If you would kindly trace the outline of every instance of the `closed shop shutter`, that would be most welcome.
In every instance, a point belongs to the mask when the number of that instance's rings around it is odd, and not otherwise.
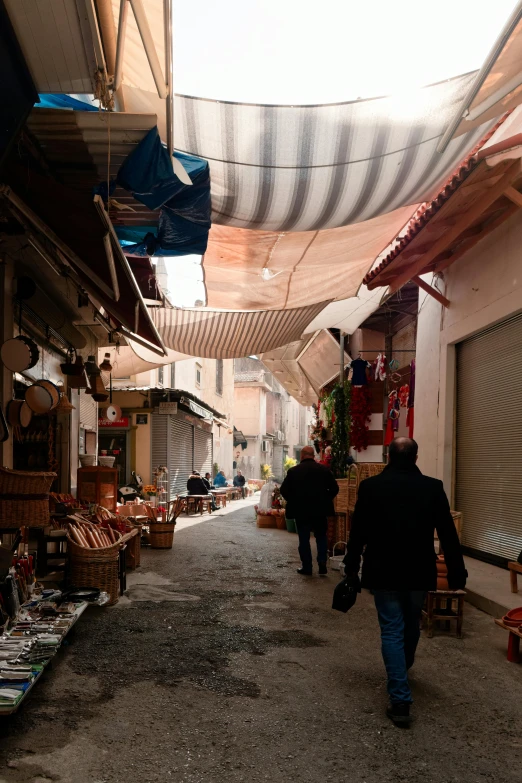
[[[98,407],[97,402],[93,399],[92,395],[86,393],[85,390],[81,390],[79,395],[80,427],[92,431],[97,432],[98,428]]]
[[[457,416],[455,509],[463,513],[463,545],[492,558],[515,560],[522,549],[522,419],[520,402],[522,385],[522,316],[517,316],[471,338],[457,346]]]
[[[192,425],[173,416],[164,417],[169,419],[170,436],[169,439],[169,459],[168,466],[171,497],[175,494],[186,492],[187,488],[187,480],[194,467],[193,462],[194,455],[193,450],[193,433],[194,429]]]
[[[213,454],[213,442],[212,433],[195,427],[194,432],[195,436],[194,463],[194,468],[200,472],[203,476],[207,472],[212,474]]]
[[[152,414],[151,419],[151,483],[155,483],[155,470],[160,466],[168,466],[168,447],[169,425],[169,416],[158,414]]]

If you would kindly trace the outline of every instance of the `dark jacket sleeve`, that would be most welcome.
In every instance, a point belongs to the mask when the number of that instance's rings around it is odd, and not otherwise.
[[[453,519],[450,510],[450,506],[442,482],[438,481],[435,496],[436,509],[435,524],[441,547],[448,571],[448,583],[451,590],[461,589],[465,587],[467,576],[460,543]]]
[[[368,516],[371,511],[370,505],[371,501],[366,490],[364,480],[359,487],[358,497],[353,514],[349,538],[346,555],[344,559],[345,570],[348,575],[356,575],[359,571],[362,553],[367,542],[367,534]]]

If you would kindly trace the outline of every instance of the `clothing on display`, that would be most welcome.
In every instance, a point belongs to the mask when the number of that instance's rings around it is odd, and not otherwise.
[[[410,365],[410,387],[408,403],[407,425],[409,428],[409,437],[413,439],[414,433],[414,408],[415,386],[416,362],[413,358]]]
[[[351,382],[353,386],[364,386],[368,384],[367,370],[372,366],[367,361],[360,358],[353,360],[350,366],[352,371],[352,377]]]
[[[386,368],[386,364],[387,360],[385,354],[378,354],[378,355],[373,365],[374,373],[374,377],[375,381],[383,381],[387,378]]]

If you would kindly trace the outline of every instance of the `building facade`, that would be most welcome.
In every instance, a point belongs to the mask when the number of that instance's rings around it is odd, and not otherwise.
[[[245,438],[243,445],[236,446],[234,455],[237,469],[241,470],[248,478],[262,478],[262,466],[268,465],[276,479],[280,481],[284,478],[284,464],[287,457],[298,458],[300,449],[308,443],[308,429],[311,419],[311,411],[300,404],[279,384],[274,375],[257,359],[247,358],[235,361],[235,375],[234,392],[235,396],[234,413],[235,426]]]

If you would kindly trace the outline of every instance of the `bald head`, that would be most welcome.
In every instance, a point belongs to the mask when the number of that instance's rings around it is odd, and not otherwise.
[[[393,464],[411,465],[416,463],[418,452],[418,444],[413,439],[402,437],[400,437],[393,440],[389,448],[389,462]]]
[[[315,457],[314,450],[312,446],[305,446],[301,451],[300,457],[301,461],[308,459],[314,459]]]

